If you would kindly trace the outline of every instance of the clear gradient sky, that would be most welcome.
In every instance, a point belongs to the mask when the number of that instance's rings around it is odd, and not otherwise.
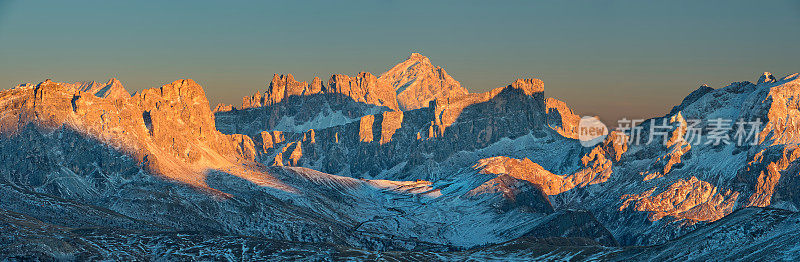
[[[545,80],[546,95],[566,101],[578,114],[599,115],[605,120],[663,115],[693,89],[704,83],[717,88],[734,81],[755,81],[762,71],[770,71],[780,77],[800,70],[800,1],[441,1],[125,1],[72,1],[0,0],[0,88],[9,88],[20,83],[42,81],[47,78],[68,82],[119,78],[129,91],[159,86],[180,78],[191,78],[203,85],[212,104],[221,102],[239,105],[243,96],[264,90],[273,73],[292,73],[300,80],[309,81],[315,74],[325,80],[333,73],[355,74],[360,71],[368,71],[378,75],[413,52],[420,52],[445,69],[472,92],[482,92],[511,82],[514,78],[535,77]]]

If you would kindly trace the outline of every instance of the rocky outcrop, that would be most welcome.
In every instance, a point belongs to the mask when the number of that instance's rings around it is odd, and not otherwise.
[[[762,105],[768,107],[766,117],[768,121],[764,124],[764,129],[760,132],[759,136],[761,140],[771,140],[773,144],[781,144],[800,143],[800,113],[800,91],[800,78],[797,73],[781,79],[777,84],[766,80],[766,85],[771,85],[767,98],[770,103]],[[763,106],[760,110],[764,110]]]
[[[466,195],[471,198],[475,198],[486,197],[486,195],[499,195],[499,198],[494,198],[492,205],[497,207],[501,211],[507,212],[513,210],[520,210],[524,212],[551,213],[554,211],[546,195],[539,186],[526,180],[517,178],[506,174],[502,174],[469,191]]]
[[[621,211],[625,210],[630,204],[635,203],[635,210],[649,213],[649,220],[656,221],[666,216],[672,216],[681,219],[688,219],[694,221],[713,221],[719,219],[732,212],[739,194],[738,192],[730,190],[723,190],[716,187],[707,182],[700,180],[693,176],[689,179],[679,180],[665,189],[661,193],[654,195],[656,188],[647,191],[636,195],[626,195],[622,197],[623,202],[619,209]]]
[[[315,76],[312,81],[306,93],[305,91],[304,94],[316,94],[321,93],[324,88],[324,86],[320,78]]]
[[[230,136],[230,137],[234,144],[234,149],[237,155],[239,155],[246,160],[250,161],[254,161],[257,155],[254,144],[252,140],[248,135],[235,134]]]
[[[321,82],[316,82],[309,86],[307,82],[297,82],[292,74],[282,75],[274,74],[272,79],[269,84],[267,90],[263,95],[258,92],[251,96],[243,98],[242,109],[256,108],[264,106],[267,106],[279,103],[292,96],[300,96],[316,94],[321,92]],[[319,79],[315,77],[315,81],[319,81]]]
[[[581,158],[581,162],[583,167],[576,172],[571,174],[559,175],[554,174],[544,169],[543,167],[527,158],[521,159],[515,159],[503,156],[481,159],[473,168],[477,169],[482,174],[490,174],[499,175],[506,174],[518,179],[524,180],[541,187],[544,193],[548,195],[557,195],[575,188],[582,188],[591,185],[606,182],[612,175],[612,165],[613,161],[608,157],[611,153],[605,151],[603,146],[597,146]]]
[[[800,157],[800,151],[795,144],[790,146],[773,146],[765,149],[758,152],[739,175],[739,179],[752,183],[752,193],[749,197],[746,206],[766,207],[772,205],[772,200],[782,176],[781,173]]]
[[[372,129],[375,118],[375,116],[373,115],[369,115],[362,117],[360,121],[359,122],[359,141],[364,142],[368,143],[373,141],[374,134]]]
[[[757,85],[760,84],[769,83],[773,83],[777,81],[775,77],[769,72],[764,72],[759,78],[757,81]]]
[[[275,73],[267,91],[264,96],[264,105],[266,106],[278,103],[291,96],[299,96],[315,94],[309,87],[307,82],[297,82],[291,74],[277,76]],[[319,94],[319,91],[315,92]]]
[[[147,89],[135,95],[133,99],[143,111],[149,114],[152,135],[157,144],[175,148],[176,152],[188,151],[184,146],[189,146],[188,139],[202,139],[213,142],[219,134],[216,129],[213,115],[203,89],[196,83],[190,79],[176,81],[157,89]],[[193,158],[193,154],[189,153],[186,158]]]
[[[403,111],[388,111],[382,113],[381,126],[381,133],[380,144],[385,144],[391,141],[393,136],[397,129],[401,128],[403,120]]]
[[[264,101],[263,97],[260,92],[256,91],[252,96],[244,97],[243,96],[241,108],[243,109],[254,108],[255,108],[263,106]]]
[[[231,105],[220,103],[219,102],[212,112],[215,114],[219,112],[228,112],[234,110],[235,108]]]
[[[508,175],[514,178],[530,182],[531,183],[540,186],[543,192],[548,195],[555,195],[573,188],[575,186],[571,180],[559,175],[554,174],[546,170],[539,165],[526,158],[521,160],[509,158],[504,156],[499,156],[480,160],[474,167],[482,174]]]
[[[435,118],[428,137],[436,137],[443,136],[447,128],[461,118],[467,120],[478,119],[493,115],[504,115],[519,110],[536,113],[530,114],[535,119],[529,119],[525,122],[536,126],[543,123],[544,103],[544,83],[538,79],[517,79],[511,84],[505,87],[496,88],[488,92],[477,94],[470,94],[453,98],[437,99],[431,102]],[[484,135],[492,137],[494,126],[488,125]],[[479,108],[483,105],[491,108]]]
[[[120,98],[126,98],[130,97],[130,92],[129,94],[122,85],[120,81],[115,78],[111,78],[107,83],[103,85],[93,81],[86,84],[82,84],[81,92],[85,92],[90,93],[98,97],[115,99]]]
[[[645,181],[662,177],[670,172],[674,166],[681,163],[681,157],[687,153],[691,148],[691,142],[686,140],[687,128],[687,123],[679,111],[678,113],[670,117],[669,124],[673,127],[668,139],[664,137],[664,145],[667,151],[664,155],[658,157],[652,167],[647,171],[641,173]]]
[[[440,67],[432,65],[428,58],[418,53],[412,53],[407,59],[393,67],[379,77],[379,81],[385,82],[392,86],[397,94],[398,106],[403,110],[411,110],[429,106],[430,101],[437,99],[443,99],[452,98],[464,95],[468,93],[467,89],[461,86],[461,84],[450,76],[445,70]]]
[[[548,126],[563,136],[574,139],[578,139],[578,129],[580,122],[580,116],[574,114],[572,110],[563,102],[554,98],[547,98],[545,102]]]
[[[222,116],[216,119],[224,133],[241,133],[257,136],[260,131],[269,130],[277,130],[295,132],[302,132],[309,129],[319,129],[357,121],[360,117],[388,110],[396,111],[416,109],[428,106],[432,100],[437,99],[444,101],[467,94],[467,90],[440,68],[433,66],[427,58],[418,54],[413,55],[384,74],[379,78],[367,72],[362,72],[352,76],[337,74],[332,75],[326,85],[320,78],[316,77],[309,83],[296,81],[292,75],[274,75],[265,94],[259,93],[242,98],[242,110],[227,110],[226,106],[214,111]],[[400,102],[408,104],[404,107],[400,106]]]
[[[255,157],[253,144],[249,137],[225,135],[216,130],[214,117],[202,87],[190,79],[179,80],[161,87],[141,91],[129,97],[117,80],[113,79],[101,87],[95,83],[85,84],[81,83],[71,84],[53,82],[48,80],[35,86],[24,86],[3,92],[2,98],[10,102],[4,110],[9,117],[4,118],[3,131],[6,135],[13,134],[22,127],[31,124],[50,129],[55,129],[64,126],[78,131],[115,147],[130,155],[151,173],[194,186],[209,189],[204,180],[205,172],[210,169],[231,168],[231,174],[249,177],[245,169],[238,166],[240,161],[252,161]],[[11,101],[27,101],[15,104]]]
[[[285,139],[282,131],[262,131],[261,134],[261,141],[263,150],[263,154],[264,153],[270,152],[268,150],[272,149],[276,144],[282,143]]]

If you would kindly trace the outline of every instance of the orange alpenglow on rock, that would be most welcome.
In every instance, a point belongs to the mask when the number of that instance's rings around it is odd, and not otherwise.
[[[362,142],[372,142],[374,136],[372,128],[374,122],[375,116],[373,115],[368,115],[362,117],[359,122],[359,140]]]
[[[275,73],[267,91],[264,96],[264,106],[270,105],[278,103],[292,96],[309,95],[313,93],[309,89],[307,82],[299,82],[295,80],[292,74],[282,75],[279,76]]]
[[[517,79],[509,85],[503,87],[499,87],[483,93],[472,93],[465,95],[452,98],[448,97],[434,100],[430,102],[435,118],[428,132],[428,138],[439,137],[444,135],[446,128],[455,123],[465,108],[495,100],[499,104],[505,104],[504,99],[511,97],[527,102],[534,102],[531,106],[540,107],[544,112],[544,82],[538,79]],[[501,114],[505,111],[519,109],[516,107],[506,105],[504,106],[498,106],[494,112],[487,112],[487,114]],[[510,95],[495,99],[502,94],[508,94]]]
[[[545,100],[547,119],[547,124],[553,129],[563,136],[574,139],[578,139],[578,129],[581,117],[573,113],[573,112],[566,104],[566,103],[554,98],[548,98]]]
[[[215,108],[214,107],[213,113],[222,112],[226,112],[234,110],[234,107],[231,105],[220,103],[219,102]]]
[[[394,134],[396,130],[402,126],[403,116],[403,111],[388,111],[383,113],[382,114],[381,129],[381,133],[380,144],[385,144],[391,141]]]
[[[672,216],[681,219],[687,219],[693,222],[698,221],[714,221],[732,212],[739,194],[738,192],[729,190],[723,191],[705,181],[702,181],[693,176],[689,179],[682,179],[672,184],[665,190],[658,195],[652,196],[656,189],[656,187],[637,195],[625,195],[622,197],[623,203],[619,208],[619,212],[625,210],[631,203],[635,203],[635,209],[638,211],[650,212],[649,220],[656,221],[666,216]]]
[[[460,85],[461,84],[450,76],[443,68],[433,65],[428,58],[418,53],[412,53],[407,59],[393,67],[379,77],[379,80],[387,83],[395,89],[399,106],[404,111],[427,107],[430,101],[437,99],[443,99],[460,96],[468,94],[468,90]]]
[[[382,81],[378,81],[378,78],[368,72],[362,72],[353,77],[345,75],[339,74],[332,75],[324,92],[330,94],[339,94],[350,98],[357,102],[387,107],[393,110],[399,110],[396,94],[392,87]]]
[[[142,163],[145,169],[151,173],[217,193],[225,194],[207,186],[204,178],[209,170],[222,170],[261,185],[292,191],[281,183],[258,172],[245,167],[240,163],[253,161],[256,154],[252,140],[244,135],[224,135],[216,129],[214,117],[202,87],[190,79],[181,79],[158,88],[147,89],[130,96],[115,78],[106,84],[86,83],[69,84],[46,81],[34,86],[27,86],[6,91],[6,95],[17,96],[21,100],[28,101],[31,105],[7,111],[12,113],[4,118],[1,131],[5,134],[12,134],[20,127],[33,123],[49,129],[67,126],[115,147]]]

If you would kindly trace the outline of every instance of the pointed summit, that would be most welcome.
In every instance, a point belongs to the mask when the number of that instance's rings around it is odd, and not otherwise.
[[[429,101],[439,98],[457,97],[468,93],[467,89],[463,88],[459,82],[455,80],[442,68],[433,65],[428,58],[418,53],[412,53],[406,60],[396,65],[380,76],[379,80],[387,83],[395,89],[399,105],[402,110],[412,110],[428,106]]]
[[[84,92],[90,93],[98,97],[105,98],[110,98],[114,99],[119,98],[127,98],[131,97],[130,93],[123,87],[120,81],[115,78],[111,78],[106,84],[104,84],[93,81],[81,84],[80,90]]]
[[[775,77],[769,72],[764,72],[759,78],[757,82],[757,84],[768,83],[772,83],[777,81]]]
[[[419,53],[413,53],[408,57],[407,57],[405,61],[407,62],[410,61],[422,63],[431,64],[430,60],[426,57],[422,55]]]
[[[107,97],[116,98],[128,98],[132,95],[124,88],[120,81],[115,78],[111,78],[107,83],[105,87],[95,94],[96,96],[100,97],[109,98]]]

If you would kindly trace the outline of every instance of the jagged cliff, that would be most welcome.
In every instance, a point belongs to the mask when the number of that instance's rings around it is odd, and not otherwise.
[[[406,59],[378,77],[368,72],[361,72],[354,76],[339,74],[333,74],[325,85],[318,76],[312,80],[310,85],[306,82],[297,82],[292,74],[282,75],[275,74],[264,93],[256,92],[253,96],[243,97],[240,109],[258,108],[277,104],[292,96],[309,96],[317,94],[328,94],[341,97],[347,97],[357,102],[386,107],[393,110],[411,110],[429,106],[429,102],[435,99],[444,99],[453,98],[468,94],[468,90],[463,87],[440,67],[432,65],[428,58],[418,53],[413,53]]]

